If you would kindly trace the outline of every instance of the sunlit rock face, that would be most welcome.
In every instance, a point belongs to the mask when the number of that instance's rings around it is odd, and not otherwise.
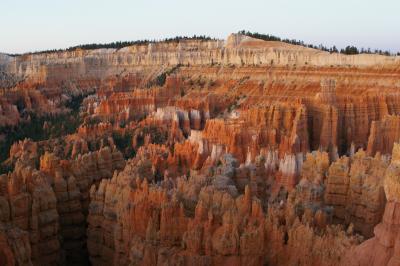
[[[225,40],[186,40],[145,44],[116,49],[81,50],[13,56],[0,54],[0,141],[7,149],[2,167],[7,168],[6,174],[0,175],[0,265],[297,265],[399,265],[398,206],[400,114],[400,61],[398,57],[374,55],[343,55],[277,42],[268,42],[233,33]]]

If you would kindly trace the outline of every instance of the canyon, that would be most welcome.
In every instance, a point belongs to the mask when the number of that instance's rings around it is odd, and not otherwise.
[[[392,265],[400,265],[400,57],[371,54],[345,55],[274,41],[266,41],[232,33],[226,40],[183,39],[171,42],[154,42],[133,45],[118,49],[80,49],[13,56],[0,54],[0,143],[1,147],[0,202],[0,265]]]

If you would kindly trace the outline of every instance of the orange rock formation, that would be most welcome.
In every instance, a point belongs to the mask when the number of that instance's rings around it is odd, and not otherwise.
[[[137,45],[120,49],[83,50],[25,55],[16,57],[0,56],[0,105],[0,141],[7,140],[8,134],[19,133],[19,125],[29,125],[32,113],[39,117],[69,115],[67,104],[72,96],[86,95],[75,118],[80,123],[75,133],[44,139],[35,135],[13,144],[3,165],[13,168],[8,174],[0,175],[0,265],[52,265],[56,264],[135,265],[400,265],[399,206],[399,170],[400,107],[400,61],[398,57],[374,55],[344,55],[276,42],[267,42],[240,35],[230,35],[226,41],[183,40],[178,42]]]

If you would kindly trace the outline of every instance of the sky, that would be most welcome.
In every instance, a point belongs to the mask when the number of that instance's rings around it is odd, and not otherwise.
[[[341,48],[347,45],[376,49],[388,50],[395,52],[400,51],[400,1],[396,0],[273,0],[244,0],[240,1],[232,0],[112,0],[0,0],[0,52],[9,53],[19,53],[49,49],[58,49],[86,43],[100,43],[146,39],[160,39],[168,37],[181,36],[204,35],[224,39],[231,33],[243,30],[275,35],[284,38],[298,39],[315,45],[336,46]]]

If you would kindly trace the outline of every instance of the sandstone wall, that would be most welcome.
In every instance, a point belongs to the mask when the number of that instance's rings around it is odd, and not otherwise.
[[[268,65],[272,64],[281,65],[313,65],[317,66],[344,65],[368,66],[399,63],[399,59],[395,57],[389,57],[377,55],[354,55],[330,54],[326,52],[278,42],[267,42],[239,35],[230,35],[226,41],[181,41],[177,43],[151,43],[147,45],[137,45],[123,48],[118,50],[114,49],[80,50],[65,52],[25,55],[11,58],[4,56],[0,59],[3,65],[7,65],[8,70],[23,76],[34,76],[40,74],[40,79],[53,79],[55,74],[59,67],[64,65],[68,67],[57,75],[69,75],[73,79],[83,74],[87,77],[97,77],[101,73],[117,73],[127,67],[159,65],[175,65],[179,64],[204,65],[215,63],[241,65]]]

